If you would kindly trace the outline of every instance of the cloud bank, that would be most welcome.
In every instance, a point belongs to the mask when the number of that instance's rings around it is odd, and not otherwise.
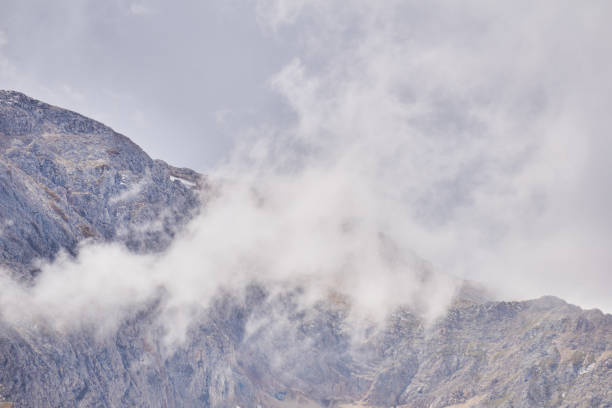
[[[325,296],[331,288],[347,294],[361,314],[381,315],[401,304],[409,304],[431,319],[444,310],[462,278],[482,282],[504,298],[519,299],[552,294],[583,306],[612,310],[609,296],[612,186],[608,174],[612,142],[609,137],[611,100],[609,27],[610,7],[607,3],[520,2],[493,5],[483,1],[445,2],[310,2],[260,1],[255,4],[252,17],[270,39],[292,38],[292,57],[266,81],[290,113],[242,124],[229,155],[208,172],[217,192],[200,214],[165,254],[137,256],[115,246],[85,246],[76,262],[65,257],[45,267],[37,285],[24,290],[7,281],[2,284],[2,308],[7,316],[36,316],[55,321],[61,327],[106,316],[109,325],[135,305],[165,293],[164,312],[179,337],[194,316],[222,288],[237,292],[254,279],[280,291],[289,281],[313,288],[313,297]]]
[[[357,1],[350,7],[331,2],[268,2],[260,10],[272,27],[282,36],[282,24],[297,26],[305,32],[303,52],[271,81],[296,112],[295,136],[320,150],[338,165],[346,164],[346,174],[359,174],[355,181],[369,183],[371,196],[390,198],[399,205],[391,218],[405,244],[433,264],[436,270],[487,283],[506,297],[525,298],[551,292],[581,305],[611,310],[608,293],[610,256],[609,250],[611,218],[607,211],[612,186],[606,171],[612,144],[606,130],[611,123],[606,111],[612,105],[609,81],[605,80],[612,63],[606,22],[611,6],[599,1],[584,7],[548,2],[521,2],[505,5],[492,5],[479,1],[444,3],[393,2],[375,5]]]

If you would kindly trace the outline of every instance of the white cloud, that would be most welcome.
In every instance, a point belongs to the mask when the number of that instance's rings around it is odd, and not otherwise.
[[[306,9],[310,14],[301,17],[313,24],[297,27],[305,30],[303,57],[286,66],[272,83],[297,113],[296,136],[339,166],[346,165],[346,174],[360,174],[353,182],[366,185],[372,196],[393,198],[398,212],[389,221],[407,245],[442,271],[487,282],[511,297],[525,297],[551,293],[585,306],[610,309],[606,275],[612,257],[605,249],[612,236],[601,227],[610,225],[609,215],[593,210],[609,184],[603,162],[594,172],[592,162],[605,160],[598,150],[610,151],[610,143],[602,140],[603,129],[611,123],[603,108],[612,106],[606,74],[611,66],[608,23],[611,7],[602,1],[585,7],[563,7],[550,2],[520,3],[493,6],[477,0],[456,5],[412,2],[376,3],[356,1],[348,3],[330,2]],[[269,21],[273,26],[279,19],[273,15]]]
[[[516,2],[504,4],[475,1],[458,3],[418,2],[271,2],[260,3],[258,21],[281,37],[290,29],[298,32],[293,58],[268,83],[291,107],[296,121],[275,120],[250,127],[227,160],[209,173],[219,193],[167,253],[157,256],[132,256],[115,247],[84,248],[78,262],[64,260],[45,268],[38,285],[26,292],[4,287],[2,313],[30,311],[67,326],[99,316],[119,316],[132,304],[150,299],[163,287],[168,296],[163,315],[178,339],[195,308],[204,306],[221,287],[237,291],[254,278],[274,287],[282,287],[287,281],[305,283],[320,297],[330,288],[342,290],[355,302],[355,309],[379,316],[400,303],[410,303],[431,318],[445,308],[457,284],[453,277],[479,279],[513,299],[554,293],[580,305],[612,310],[608,291],[612,222],[605,204],[611,201],[608,176],[610,85],[607,77],[610,70],[608,2],[563,8],[552,2]]]

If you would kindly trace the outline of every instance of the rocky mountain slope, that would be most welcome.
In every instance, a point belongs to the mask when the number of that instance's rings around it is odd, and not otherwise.
[[[37,270],[32,261],[38,258],[52,259],[61,248],[74,253],[77,243],[85,239],[107,241],[120,240],[133,250],[161,250],[169,243],[177,227],[185,223],[198,207],[198,194],[194,191],[202,182],[201,176],[192,170],[175,168],[159,160],[153,160],[128,138],[97,122],[75,113],[37,101],[17,92],[0,91],[0,214],[2,218],[0,226],[0,264],[17,271],[26,278]]]
[[[269,292],[262,283],[254,283],[241,294],[220,293],[209,309],[200,312],[182,345],[170,349],[163,343],[163,329],[155,319],[164,298],[134,310],[115,332],[100,337],[93,329],[60,332],[42,324],[0,322],[0,402],[0,406],[26,407],[393,407],[612,407],[612,316],[596,310],[585,311],[552,297],[522,302],[485,302],[476,297],[459,299],[445,316],[430,324],[408,309],[396,310],[381,327],[349,318],[349,302],[334,296],[307,309],[300,306],[300,287],[283,293]],[[161,161],[151,160],[137,145],[102,124],[13,92],[1,91],[0,100],[0,264],[25,285],[35,283],[38,259],[51,259],[62,249],[75,253],[83,240],[118,241],[139,252],[163,250],[178,230],[199,210],[204,178],[191,170],[174,168]]]

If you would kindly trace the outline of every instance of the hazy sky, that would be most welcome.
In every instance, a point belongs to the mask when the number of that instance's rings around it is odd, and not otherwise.
[[[580,305],[612,311],[612,215],[612,165],[612,79],[612,4],[608,1],[380,1],[267,0],[253,1],[3,1],[0,16],[0,87],[19,90],[37,98],[84,113],[128,135],[155,158],[264,188],[276,207],[264,213],[239,205],[247,188],[239,188],[226,199],[234,214],[202,222],[228,231],[227,245],[214,242],[229,252],[249,251],[265,237],[240,233],[231,226],[238,213],[245,224],[269,229],[269,255],[275,259],[275,244],[292,245],[286,252],[307,263],[298,250],[307,243],[310,256],[341,265],[373,236],[383,233],[442,272],[487,283],[513,299],[553,293]],[[356,232],[350,246],[329,225]],[[312,230],[319,220],[329,220],[325,228]],[[294,242],[286,237],[301,230]],[[377,255],[372,255],[372,265],[379,266]]]
[[[235,129],[234,122],[251,124],[273,114],[273,120],[283,113],[278,100],[269,90],[266,80],[295,55],[292,35],[275,36],[262,30],[256,19],[256,3],[249,1],[95,1],[73,0],[52,2],[40,1],[3,0],[0,4],[0,87],[18,90],[45,101],[75,110],[101,121],[132,138],[155,158],[162,158],[174,164],[204,170],[226,153]]]

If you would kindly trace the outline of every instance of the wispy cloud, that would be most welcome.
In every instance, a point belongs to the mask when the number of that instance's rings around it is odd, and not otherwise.
[[[391,197],[398,212],[389,220],[405,244],[440,270],[458,276],[484,281],[512,297],[536,296],[545,293],[557,294],[582,305],[611,308],[605,288],[610,282],[604,277],[611,259],[606,248],[612,237],[605,231],[611,220],[601,209],[600,202],[610,202],[604,151],[609,152],[612,144],[601,135],[610,122],[603,108],[612,106],[606,74],[612,64],[607,41],[609,5],[600,1],[578,10],[548,2],[522,3],[492,6],[476,0],[458,6],[439,3],[397,2],[375,3],[356,1],[346,4],[312,1],[299,6],[300,19],[282,10],[295,10],[293,2],[261,2],[275,12],[265,21],[284,35],[279,20],[289,29],[302,30],[301,57],[288,64],[271,82],[297,113],[296,126],[285,130],[310,147],[347,174],[360,174],[351,183],[363,185],[380,201]]]
[[[113,318],[163,291],[167,298],[161,318],[178,333],[183,332],[195,308],[203,307],[221,287],[238,291],[254,279],[280,289],[289,281],[311,287],[316,296],[325,296],[330,288],[347,294],[358,311],[380,316],[399,304],[409,304],[431,319],[443,311],[462,278],[485,282],[506,297],[521,298],[553,293],[584,306],[612,310],[609,298],[612,228],[608,203],[612,204],[608,162],[612,144],[607,136],[612,94],[608,77],[611,66],[608,17],[612,14],[607,1],[563,8],[555,2],[516,2],[492,5],[488,2],[299,2],[261,2],[255,17],[275,39],[294,36],[293,57],[267,81],[293,115],[247,124],[228,158],[209,172],[217,194],[166,254],[135,256],[113,246],[83,248],[77,262],[66,259],[45,267],[38,284],[26,291],[3,285],[2,310],[5,315],[22,316],[25,309],[66,325],[93,319],[92,314]]]

